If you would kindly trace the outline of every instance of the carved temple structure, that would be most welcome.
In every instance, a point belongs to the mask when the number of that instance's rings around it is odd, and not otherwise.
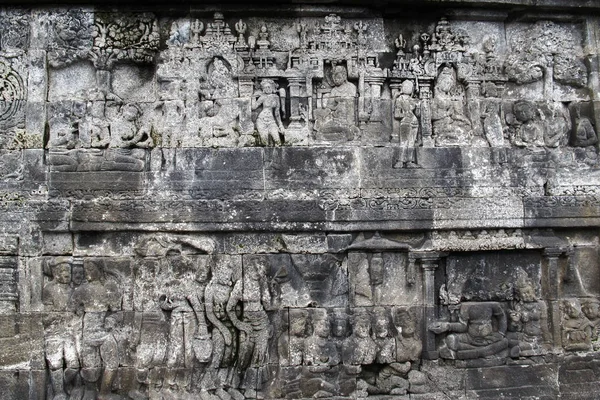
[[[501,399],[600,399],[600,5],[599,1],[528,0],[358,1],[220,4],[195,1],[149,4],[134,9],[106,2],[45,5],[39,2],[1,3],[0,13],[0,398],[10,400],[158,400],[331,399],[338,400]]]

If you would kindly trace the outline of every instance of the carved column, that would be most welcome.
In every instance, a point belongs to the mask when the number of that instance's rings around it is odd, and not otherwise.
[[[584,48],[586,64],[589,72],[588,79],[594,112],[595,126],[599,126],[600,120],[600,65],[598,51],[600,44],[600,39],[596,33],[596,32],[600,32],[600,20],[596,18],[587,18],[586,20],[585,48]]]
[[[290,119],[291,125],[298,124],[301,122],[300,109],[301,99],[306,96],[306,85],[305,78],[301,77],[288,77],[289,90],[290,102]]]
[[[422,332],[423,349],[422,354],[422,358],[427,359],[438,359],[438,354],[436,347],[435,334],[428,329],[429,325],[437,320],[436,309],[435,271],[438,268],[440,259],[446,255],[445,253],[435,252],[409,253],[409,260],[413,257],[420,260],[423,273],[423,309]]]
[[[378,122],[382,120],[380,100],[382,87],[385,79],[383,76],[369,76],[365,78],[366,83],[368,83],[370,87],[370,96],[369,98],[371,103],[369,121],[372,122]]]
[[[252,116],[251,103],[250,99],[253,95],[254,83],[252,76],[241,76],[238,78],[239,86],[239,96],[240,94],[239,102],[240,110],[239,127],[242,135],[247,135],[249,139],[243,140],[241,138],[240,142],[252,143],[254,141],[251,137],[254,131],[254,124],[251,117]]]
[[[419,80],[419,96],[421,100],[421,115],[420,117],[421,121],[422,137],[423,147],[435,147],[434,140],[432,136],[431,105],[432,92],[431,92],[432,80]]]
[[[542,269],[542,287],[543,293],[542,297],[547,300],[551,324],[551,330],[553,337],[553,342],[556,347],[562,347],[561,332],[560,299],[561,274],[560,267],[560,258],[565,252],[565,248],[545,248],[543,254],[546,265]]]
[[[473,128],[474,136],[478,136],[483,137],[483,128],[481,123],[481,119],[480,104],[478,100],[480,96],[481,88],[481,83],[478,81],[468,81],[466,91],[467,104],[469,115]]]

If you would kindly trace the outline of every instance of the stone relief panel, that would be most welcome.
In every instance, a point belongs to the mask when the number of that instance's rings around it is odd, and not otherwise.
[[[600,290],[599,216],[597,16],[532,13],[514,18],[502,13],[452,12],[410,19],[406,14],[381,15],[342,7],[319,6],[270,16],[255,11],[193,9],[180,12],[124,12],[86,8],[0,10],[0,366],[0,392],[13,399],[359,399],[488,398],[499,393],[508,397],[598,397]],[[573,387],[586,376],[585,389]]]
[[[432,365],[456,371],[540,364],[542,357],[593,356],[598,347],[598,288],[583,281],[598,272],[597,249],[591,245],[598,238],[591,232],[577,237],[530,230],[529,231],[443,232],[434,237],[386,232],[364,232],[353,235],[331,234],[331,238],[290,235],[239,233],[192,234],[124,232],[87,232],[74,239],[68,234],[44,232],[45,256],[31,257],[24,270],[19,264],[17,241],[5,239],[1,253],[11,277],[2,286],[3,315],[13,315],[21,307],[37,314],[39,327],[22,320],[24,346],[39,347],[38,356],[25,349],[48,375],[40,378],[51,398],[79,396],[133,399],[182,396],[205,398],[273,399],[340,398],[388,399],[440,391]],[[496,240],[513,250],[492,248],[489,242]],[[320,253],[309,253],[319,241],[323,247]],[[25,285],[26,275],[38,277]]]
[[[12,57],[24,51],[29,39],[13,33],[34,20],[33,43],[44,48],[43,68],[47,68],[50,76],[44,101],[54,102],[64,97],[80,99],[84,103],[98,101],[101,95],[117,109],[133,100],[150,124],[154,146],[162,148],[335,145],[399,147],[404,152],[398,168],[417,166],[413,147],[588,147],[596,135],[594,111],[585,105],[591,98],[590,67],[584,52],[587,41],[583,24],[541,20],[529,22],[462,21],[443,18],[433,23],[375,18],[345,18],[336,14],[280,20],[252,16],[240,19],[219,11],[210,16],[167,18],[149,13],[116,13],[73,8],[41,13],[4,11],[4,51]],[[85,139],[81,148],[95,147]],[[85,108],[85,116],[98,113]],[[47,119],[52,119],[57,112],[50,110]],[[43,146],[54,148],[50,139]]]

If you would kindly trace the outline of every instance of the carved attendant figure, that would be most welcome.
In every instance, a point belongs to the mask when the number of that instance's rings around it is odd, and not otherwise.
[[[276,92],[277,86],[273,80],[264,78],[261,82],[262,93],[258,95],[258,98],[253,98],[252,105],[253,111],[262,105],[262,109],[257,118],[256,123],[256,128],[259,134],[261,144],[267,146],[270,140],[276,145],[281,145],[280,134],[283,134],[285,130],[281,120],[281,101],[279,96]]]
[[[571,301],[565,300],[562,305],[563,316],[562,331],[562,337],[563,347],[568,351],[581,351],[590,350],[593,331],[593,326],[587,318],[576,307]]]
[[[486,139],[491,147],[500,147],[504,146],[504,142],[503,129],[500,117],[500,102],[498,99],[498,88],[492,83],[487,83],[483,88],[483,93],[485,98],[482,102],[481,118]]]
[[[544,303],[536,298],[535,288],[530,280],[523,276],[517,280],[516,293],[517,300],[509,313],[510,321],[509,330],[512,331],[508,334],[511,357],[526,356],[540,354],[543,350],[542,346],[545,334],[547,336],[546,315],[546,308]]]
[[[47,313],[43,321],[45,329],[44,346],[46,360],[50,369],[50,379],[53,395],[53,400],[66,400],[69,386],[79,372],[80,364],[77,349],[75,333],[81,330],[81,319],[75,315],[65,313],[71,294],[71,264],[67,258],[57,258],[51,268],[51,272],[53,279],[43,287],[42,298],[46,311],[55,311]],[[63,313],[56,313],[61,310]]]
[[[402,82],[400,95],[395,99],[394,114],[394,118],[399,120],[399,138],[401,147],[400,154],[400,158],[398,164],[399,167],[407,167],[409,168],[418,166],[416,158],[416,148],[421,144],[418,136],[419,132],[419,119],[417,118],[418,108],[418,101],[413,98],[414,84],[412,80],[406,80]]]
[[[271,298],[267,285],[265,267],[259,259],[252,258],[244,267],[244,278],[236,282],[227,305],[227,312],[233,324],[240,332],[240,345],[238,361],[238,368],[245,371],[245,377],[240,387],[245,389],[245,397],[253,398],[257,395],[257,391],[262,385],[263,370],[267,363],[267,349],[269,334],[269,319],[265,309],[270,306]],[[239,304],[242,308],[242,319],[240,320],[236,311]]]
[[[218,393],[223,393],[226,389],[230,391],[234,390],[233,366],[238,344],[237,333],[227,311],[227,306],[232,290],[232,269],[228,262],[222,262],[213,268],[213,275],[204,292],[206,316],[212,325],[213,355],[206,376],[209,381],[203,386],[208,389],[216,389]]]

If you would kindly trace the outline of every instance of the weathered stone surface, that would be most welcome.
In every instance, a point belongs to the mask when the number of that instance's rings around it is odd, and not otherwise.
[[[0,10],[0,388],[1,398],[41,400],[193,399],[210,400],[281,399],[578,399],[599,398],[600,370],[600,166],[598,157],[600,8],[594,1],[401,1],[312,4],[204,4],[194,1],[130,8],[93,6],[52,7],[24,3]]]

